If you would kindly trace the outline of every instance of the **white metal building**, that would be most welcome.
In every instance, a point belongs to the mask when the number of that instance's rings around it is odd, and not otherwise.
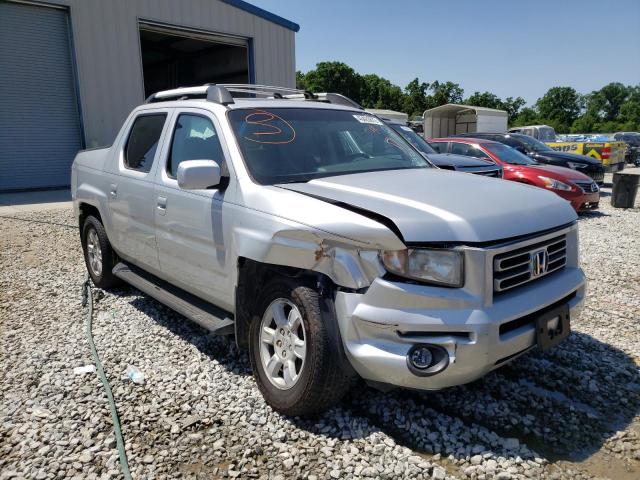
[[[366,109],[366,111],[373,114],[395,123],[406,125],[408,122],[408,114],[401,112],[385,109]]]
[[[508,121],[508,112],[501,110],[467,105],[451,104],[446,104],[425,111],[423,116],[424,136],[430,138],[446,137],[454,134],[480,132],[506,132]]]
[[[255,83],[295,87],[295,33],[299,28],[297,24],[240,0],[46,0],[40,1],[0,0],[0,190],[27,189],[66,186],[70,181],[70,166],[77,149],[110,145],[127,114],[152,92],[170,88],[208,83]]]

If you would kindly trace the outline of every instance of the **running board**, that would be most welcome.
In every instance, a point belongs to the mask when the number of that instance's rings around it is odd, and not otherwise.
[[[230,318],[230,314],[212,304],[201,299],[170,284],[139,268],[121,261],[113,269],[113,274],[119,278],[150,296],[196,323],[205,329],[217,335],[227,335],[234,334],[234,320]]]

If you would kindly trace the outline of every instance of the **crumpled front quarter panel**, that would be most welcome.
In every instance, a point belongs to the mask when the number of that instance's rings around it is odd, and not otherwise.
[[[356,289],[366,287],[376,278],[385,273],[377,253],[382,249],[396,250],[405,248],[403,243],[384,225],[358,214],[316,199],[273,186],[251,185],[244,189],[234,209],[234,242],[239,256],[265,263],[306,269],[325,274],[339,286]]]

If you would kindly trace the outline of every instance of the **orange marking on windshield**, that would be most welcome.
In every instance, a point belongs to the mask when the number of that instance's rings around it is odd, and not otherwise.
[[[280,121],[290,129],[289,138],[278,140],[265,140],[250,138],[248,136],[242,137],[246,140],[261,144],[287,144],[293,142],[296,137],[296,132],[292,125],[281,117],[273,113],[262,110],[256,110],[256,111],[247,115],[244,120],[249,125],[256,125],[267,129],[249,134],[253,136],[268,136],[286,134],[279,126],[269,123],[275,121]],[[255,115],[264,117],[259,119],[254,119]]]
[[[394,146],[398,148],[402,148],[396,142],[389,137],[385,137],[385,142]]]

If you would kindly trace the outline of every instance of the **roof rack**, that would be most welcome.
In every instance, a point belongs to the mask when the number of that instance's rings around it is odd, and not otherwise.
[[[207,85],[192,87],[184,87],[158,92],[151,95],[146,99],[145,103],[154,103],[163,101],[178,100],[197,98],[204,98],[208,101],[224,105],[233,104],[234,100],[230,93],[223,87],[211,84],[205,84]]]
[[[283,99],[316,101],[347,106],[364,110],[364,108],[356,102],[343,95],[335,93],[315,93],[305,90],[284,87],[248,84],[207,84],[200,86],[179,88],[158,92],[151,95],[146,99],[145,103],[154,103],[164,101],[203,98],[209,101],[223,105],[235,104],[233,93],[247,94],[274,99]]]

